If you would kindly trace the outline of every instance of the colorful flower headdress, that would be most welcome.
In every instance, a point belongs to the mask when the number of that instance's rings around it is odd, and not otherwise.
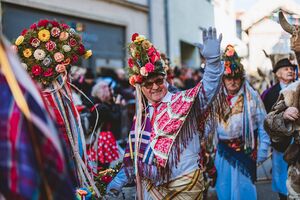
[[[241,59],[237,54],[233,46],[231,45],[227,45],[224,52],[223,57],[225,67],[224,76],[231,77],[237,77],[235,78],[242,77],[240,78],[244,77],[244,68],[240,61]]]
[[[128,60],[128,64],[129,68],[128,70],[129,76],[129,81],[131,85],[140,84],[145,80],[151,75],[156,74],[161,74],[165,75],[166,73],[164,68],[164,64],[162,60],[159,52],[148,39],[144,38],[146,37],[135,32],[132,36],[132,42],[128,45],[128,49],[130,57]]]
[[[65,24],[54,21],[50,21],[45,19],[31,25],[29,29],[24,29],[21,34],[16,40],[13,46],[14,51],[16,51],[21,59],[23,66],[35,81],[40,82],[44,87],[49,85],[53,81],[62,73],[64,73],[69,70],[68,65],[77,63],[80,56],[82,56],[86,59],[92,55],[92,50],[87,51],[82,43],[81,36],[72,28]]]

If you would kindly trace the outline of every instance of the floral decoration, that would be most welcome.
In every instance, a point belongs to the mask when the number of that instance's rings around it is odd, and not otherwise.
[[[50,21],[46,19],[43,19],[31,25],[28,29],[24,29],[19,37],[15,41],[12,49],[18,53],[24,67],[34,80],[40,83],[45,87],[54,81],[60,74],[65,73],[70,69],[69,65],[77,63],[81,56],[86,59],[92,55],[92,51],[85,49],[80,35],[72,28],[65,24],[54,21]]]
[[[116,176],[120,169],[122,165],[122,164],[120,161],[114,168],[110,168],[103,171],[100,171],[98,175],[95,178],[96,186],[99,190],[102,197],[103,196],[106,194],[106,190],[107,186],[113,179]]]
[[[141,84],[149,75],[150,74],[155,72],[157,73],[161,73],[165,74],[164,64],[161,58],[160,53],[146,37],[137,33],[134,33],[131,38],[132,42],[128,45],[128,49],[130,57],[128,61],[129,83],[134,86],[136,84]]]
[[[223,56],[223,58],[225,69],[224,75],[226,76],[235,77],[243,77],[244,75],[244,70],[243,66],[240,61],[241,61],[241,59],[236,52],[233,46],[229,44],[225,49]]]

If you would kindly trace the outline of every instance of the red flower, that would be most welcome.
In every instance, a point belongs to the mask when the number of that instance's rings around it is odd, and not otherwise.
[[[48,41],[45,45],[46,49],[49,51],[53,51],[56,47],[56,43],[50,40],[51,41]]]
[[[69,29],[70,27],[66,24],[61,24],[61,27],[64,29]]]
[[[130,85],[134,86],[136,82],[135,79],[135,75],[134,75],[130,77],[129,76],[129,81]]]
[[[37,29],[37,25],[35,23],[31,25],[30,28],[30,29],[35,30]]]
[[[145,66],[147,72],[149,73],[154,71],[155,67],[152,63],[148,62]]]
[[[36,65],[32,66],[32,67],[31,71],[33,75],[37,76],[41,74],[42,73],[42,69],[39,65]]]
[[[78,56],[77,55],[73,55],[72,58],[72,64],[74,64],[78,62]]]
[[[148,56],[152,56],[156,51],[157,50],[153,47],[151,47],[150,49],[149,47],[147,54],[148,52]]]
[[[40,44],[40,40],[36,38],[30,38],[30,44],[34,47],[38,47]]]
[[[134,33],[132,36],[132,41],[133,43],[137,36],[138,38],[139,34],[138,33]]]
[[[53,68],[48,68],[43,74],[44,77],[49,77],[53,75]]]
[[[138,83],[142,83],[143,79],[144,78],[140,75],[136,75],[135,78],[135,82]]]
[[[156,52],[156,57],[157,55],[160,59],[160,54],[157,50]]]
[[[81,55],[85,54],[85,48],[81,43],[78,48],[78,52],[80,56]]]
[[[21,34],[23,37],[27,32],[28,30],[27,29],[23,29],[23,32],[22,30]]]
[[[59,23],[56,21],[50,21],[50,23],[51,23],[53,27],[59,27]]]
[[[106,176],[101,177],[101,181],[107,184],[111,182],[112,181],[112,177],[108,175],[104,175]]]
[[[73,38],[71,38],[69,42],[69,44],[72,48],[73,47],[77,45],[77,41]]]
[[[48,25],[49,21],[45,19],[43,20],[41,20],[39,21],[37,26],[40,27],[46,27]]]
[[[150,59],[151,63],[153,63],[153,64],[160,59],[159,58],[159,57],[155,54],[151,56]]]
[[[128,64],[131,69],[134,65],[134,62],[132,58],[129,58],[128,60]]]

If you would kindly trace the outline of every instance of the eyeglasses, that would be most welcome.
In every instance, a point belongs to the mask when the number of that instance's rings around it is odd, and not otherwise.
[[[154,83],[158,86],[161,86],[164,82],[164,78],[161,78],[157,79],[153,81],[147,81],[142,84],[142,86],[148,89],[151,89],[152,88]]]

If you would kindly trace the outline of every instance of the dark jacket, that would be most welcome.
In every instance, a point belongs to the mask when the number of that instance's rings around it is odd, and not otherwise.
[[[279,95],[281,88],[280,83],[277,83],[270,88],[264,91],[262,95],[261,96],[262,99],[267,113],[269,113],[271,110],[273,106],[276,102],[279,96]]]
[[[261,96],[262,99],[267,113],[271,112],[272,108],[275,104],[279,97],[279,96],[281,89],[280,83],[278,83],[276,84],[267,90],[265,90]],[[291,142],[292,137],[287,137],[279,143],[277,143],[272,140],[271,141],[271,146],[275,149],[280,152],[284,152],[287,148]]]

